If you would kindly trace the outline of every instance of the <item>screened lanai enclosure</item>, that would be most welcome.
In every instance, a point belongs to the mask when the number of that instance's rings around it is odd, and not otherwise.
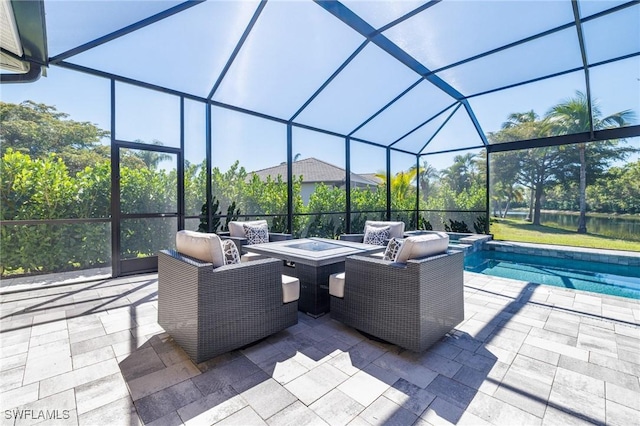
[[[174,247],[176,230],[223,231],[230,219],[268,218],[270,230],[305,236],[336,237],[342,233],[361,232],[366,219],[403,220],[407,230],[426,229],[493,234],[496,239],[524,239],[520,231],[529,230],[549,235],[548,243],[585,244],[640,251],[640,1],[551,0],[547,1],[157,1],[2,1],[2,201],[2,277],[110,266],[113,277],[153,269],[157,250]]]

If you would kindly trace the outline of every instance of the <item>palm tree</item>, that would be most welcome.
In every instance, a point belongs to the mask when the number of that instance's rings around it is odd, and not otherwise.
[[[406,171],[402,171],[391,177],[390,188],[391,186],[392,199],[401,204],[411,196],[415,196],[415,190],[411,183],[415,181],[418,174],[417,168],[413,167]],[[387,178],[386,173],[379,172],[375,175],[386,184]]]
[[[495,153],[491,155],[492,161],[501,165],[493,168],[494,177],[497,173],[508,187],[517,182],[529,190],[529,212],[525,220],[531,222],[536,225],[540,225],[540,215],[545,185],[556,180],[556,169],[562,160],[558,148],[547,147],[517,151],[512,151],[499,155]],[[552,136],[548,120],[540,120],[537,114],[531,110],[527,112],[510,114],[507,121],[502,124],[502,129],[497,132],[490,132],[489,137],[492,143],[505,143],[515,141],[542,138]]]
[[[507,121],[503,122],[501,129],[507,129],[520,126],[525,123],[532,123],[536,122],[539,118],[537,114],[532,110],[526,112],[520,113],[512,113],[507,116]]]
[[[427,200],[433,181],[438,178],[439,174],[438,170],[434,166],[425,161],[424,160],[418,180],[423,199]]]
[[[502,217],[506,218],[512,201],[519,202],[524,201],[525,196],[524,189],[519,186],[510,186],[504,188],[504,193],[506,197],[506,203]]]
[[[172,156],[168,154],[154,151],[146,150],[137,150],[132,152],[133,156],[139,158],[149,169],[154,170],[164,161],[171,160]],[[161,141],[154,139],[151,143],[152,145],[163,146],[163,144]],[[135,142],[140,143],[146,143],[138,138]]]
[[[545,119],[549,121],[555,134],[570,134],[590,131],[591,120],[587,96],[582,92],[576,90],[576,96],[566,100],[551,108],[546,115]],[[635,114],[630,110],[621,111],[602,118],[602,114],[594,100],[591,105],[591,115],[593,119],[593,130],[626,126]],[[580,214],[577,233],[587,233],[586,222],[586,143],[578,143],[580,167],[579,180],[579,204]]]
[[[453,164],[442,172],[442,177],[449,185],[449,187],[457,193],[459,193],[470,188],[477,171],[477,166],[475,162],[475,155],[471,153],[469,153],[462,155],[455,155]]]

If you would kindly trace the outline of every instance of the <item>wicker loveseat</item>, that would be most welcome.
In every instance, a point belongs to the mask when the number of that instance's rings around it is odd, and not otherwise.
[[[298,307],[299,281],[294,278],[298,293],[292,297],[288,289],[287,277],[282,276],[282,260],[267,258],[247,263],[231,264],[214,267],[212,263],[194,258],[173,250],[162,250],[158,256],[158,322],[185,351],[194,362],[198,363],[249,344],[296,324]]]
[[[366,256],[351,256],[346,259],[343,287],[338,294],[332,289],[330,310],[332,318],[358,330],[415,352],[422,352],[441,338],[464,319],[463,272],[464,253],[460,251],[448,251],[440,254],[408,260],[403,264]]]

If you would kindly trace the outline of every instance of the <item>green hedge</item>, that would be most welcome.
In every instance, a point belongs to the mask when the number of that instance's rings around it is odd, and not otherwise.
[[[103,218],[106,222],[23,225],[2,225],[0,240],[2,252],[0,263],[1,275],[31,274],[87,268],[111,264],[110,198],[111,173],[109,160],[101,160],[76,172],[71,172],[60,157],[54,154],[33,160],[28,154],[7,149],[0,164],[0,217],[4,220],[39,220]],[[250,178],[244,168],[237,162],[225,173],[214,167],[212,174],[212,184],[220,212],[227,212],[228,206],[234,203],[242,218],[272,215],[270,226],[273,231],[284,231],[286,227],[287,201],[287,185],[281,177],[260,181],[257,176]],[[121,194],[121,212],[126,213],[176,212],[176,171],[152,168],[140,163],[121,164],[120,176]],[[317,236],[335,238],[345,231],[346,194],[344,188],[319,184],[310,198],[308,205],[304,205],[301,195],[302,176],[296,176],[293,183],[294,206],[293,231],[295,236]],[[122,222],[121,245],[123,259],[150,255],[174,243],[175,219],[128,219]],[[352,217],[351,232],[361,232],[367,219],[383,219],[386,211],[386,187],[385,183],[371,188],[352,188],[351,193]],[[198,165],[190,164],[185,167],[185,203],[187,215],[199,215],[205,200],[206,176],[204,162]],[[400,192],[392,183],[392,219],[405,221],[408,229],[415,229],[415,187],[405,184]],[[456,206],[460,208],[471,207],[484,199],[484,194],[455,193],[443,187],[437,198],[433,192],[429,205],[421,201],[422,209]]]

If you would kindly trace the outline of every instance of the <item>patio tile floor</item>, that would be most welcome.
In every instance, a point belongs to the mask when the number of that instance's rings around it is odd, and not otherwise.
[[[640,301],[537,285],[465,272],[465,321],[426,352],[417,355],[392,345],[369,339],[325,315],[316,319],[299,313],[299,324],[253,345],[195,365],[157,323],[157,274],[114,279],[101,278],[90,282],[61,281],[56,284],[37,279],[26,282],[3,283],[0,292],[0,392],[1,424],[138,425],[220,424],[225,425],[374,425],[378,424],[419,425],[607,424],[612,425],[640,424]]]

